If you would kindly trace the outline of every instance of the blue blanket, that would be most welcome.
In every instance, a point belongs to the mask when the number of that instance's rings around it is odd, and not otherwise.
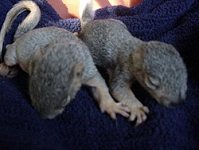
[[[138,127],[134,127],[134,122],[130,122],[126,119],[118,115],[116,121],[111,120],[109,116],[101,113],[97,105],[87,87],[82,87],[78,93],[74,101],[66,107],[64,113],[53,120],[42,120],[34,109],[30,106],[27,86],[28,88],[28,76],[21,71],[17,77],[11,79],[0,77],[0,150],[12,149],[37,150],[37,149],[76,150],[81,149],[90,150],[105,149],[109,150],[134,149],[141,150],[145,149],[160,150],[170,150],[177,149],[190,150],[199,148],[199,75],[197,72],[199,68],[199,4],[198,0],[144,0],[138,7],[127,8],[123,6],[107,7],[96,11],[96,19],[103,18],[113,18],[121,20],[126,24],[130,32],[135,36],[145,41],[152,40],[158,40],[173,44],[182,56],[187,66],[189,74],[187,98],[186,102],[174,108],[166,108],[160,105],[143,89],[137,83],[132,87],[136,95],[150,110],[147,121]],[[54,26],[61,27],[73,32],[80,30],[79,19],[61,19],[47,3],[45,0],[34,0],[40,7],[42,11],[42,19],[37,27]],[[0,0],[0,28],[7,12],[18,0]],[[4,46],[13,41],[13,35],[17,26],[27,14],[27,12],[19,16],[5,39]]]

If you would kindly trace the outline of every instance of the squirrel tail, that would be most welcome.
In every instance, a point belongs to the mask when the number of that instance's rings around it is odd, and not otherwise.
[[[93,20],[94,18],[93,2],[93,0],[80,0],[80,9],[79,7],[80,16],[81,28],[88,23],[88,22]]]
[[[15,39],[34,28],[38,23],[40,19],[41,15],[40,9],[35,2],[28,0],[23,0],[16,4],[11,8],[7,14],[4,22],[1,29],[0,34],[0,57],[2,57],[2,53],[3,43],[5,36],[5,35],[9,30],[11,27],[13,22],[16,18],[18,15],[27,10],[31,12],[28,15],[22,22],[18,27],[14,36],[14,40]]]

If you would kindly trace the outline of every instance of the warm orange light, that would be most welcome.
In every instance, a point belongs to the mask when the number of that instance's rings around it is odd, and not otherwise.
[[[79,17],[79,8],[80,0],[47,0],[50,5],[52,5],[52,6],[62,18]],[[94,0],[94,8],[95,10],[103,7],[108,6],[121,5],[129,7],[134,6],[140,3],[143,0]]]

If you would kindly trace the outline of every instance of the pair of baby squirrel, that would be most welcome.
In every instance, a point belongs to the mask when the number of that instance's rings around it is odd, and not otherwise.
[[[30,12],[23,22],[19,25],[14,37],[14,42],[6,47],[6,51],[4,59],[0,66],[0,74],[5,75],[5,74],[13,76],[17,71],[10,67],[18,64],[30,76],[29,89],[32,104],[44,118],[52,118],[62,113],[65,107],[74,97],[82,84],[87,85],[92,87],[92,91],[95,98],[99,104],[101,111],[107,112],[111,117],[115,119],[117,113],[129,118],[133,122],[136,118],[136,125],[138,125],[146,120],[149,111],[148,107],[143,105],[134,95],[131,89],[132,82],[136,80],[150,93],[152,97],[160,103],[166,106],[170,106],[178,103],[182,101],[186,98],[187,82],[187,71],[182,59],[176,49],[171,45],[161,42],[156,41],[144,42],[132,36],[128,31],[127,27],[120,21],[111,19],[97,20],[93,20],[92,0],[87,0],[81,5],[81,30],[78,34],[78,37],[72,33],[56,27],[48,27],[31,30],[38,24],[40,17],[40,11],[37,5],[31,1],[22,1],[15,5],[8,13],[2,28],[0,36],[0,55],[2,50],[2,44],[6,33],[17,14],[23,10],[29,10]],[[96,69],[95,65],[105,68],[109,72],[110,78],[108,90],[104,80]],[[111,95],[120,103],[116,103],[110,95],[109,91],[110,89]]]

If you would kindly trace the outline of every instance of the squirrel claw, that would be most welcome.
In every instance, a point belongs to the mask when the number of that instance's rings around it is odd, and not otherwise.
[[[130,121],[134,121],[136,118],[136,122],[135,126],[137,126],[144,122],[147,118],[147,115],[145,115],[149,113],[149,111],[148,107],[144,106],[140,106],[138,107],[132,107],[131,110],[130,114],[131,112],[129,119]]]

